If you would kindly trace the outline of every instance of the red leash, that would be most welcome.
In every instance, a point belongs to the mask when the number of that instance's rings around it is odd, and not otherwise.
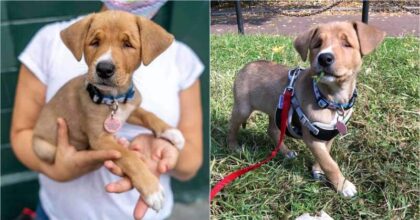
[[[217,183],[212,189],[210,195],[210,201],[228,184],[237,178],[248,172],[249,172],[260,167],[274,158],[277,154],[280,149],[283,142],[286,129],[288,114],[291,102],[291,97],[294,90],[289,88],[284,91],[283,97],[283,106],[281,114],[280,134],[278,143],[276,147],[267,158],[257,163],[247,167],[243,168],[232,173],[225,177]]]

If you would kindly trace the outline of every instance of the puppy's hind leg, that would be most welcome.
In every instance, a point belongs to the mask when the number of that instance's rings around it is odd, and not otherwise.
[[[268,132],[269,136],[273,139],[273,141],[277,144],[279,140],[280,131],[275,122],[275,118],[271,116],[269,118]],[[281,154],[286,158],[291,159],[295,158],[297,157],[297,153],[294,151],[289,150],[287,146],[283,143],[280,149]]]
[[[38,157],[42,160],[46,162],[51,164],[54,163],[56,151],[57,147],[51,144],[43,139],[39,137],[35,137],[34,135],[33,140],[33,150]]]
[[[249,117],[252,112],[251,107],[249,104],[245,103],[238,103],[235,101],[232,112],[229,126],[228,143],[229,148],[232,150],[236,149],[239,145],[238,144],[237,137],[238,131],[241,125],[246,123],[246,121]]]

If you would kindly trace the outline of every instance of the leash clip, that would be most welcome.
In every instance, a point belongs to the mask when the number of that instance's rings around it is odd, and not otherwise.
[[[301,69],[299,66],[298,68],[291,70],[288,71],[288,75],[289,83],[287,87],[285,88],[284,93],[289,92],[293,95],[294,91],[294,85],[295,81],[297,78],[301,70]]]
[[[111,110],[111,117],[112,119],[118,109],[119,107],[118,101],[115,99],[113,99],[113,100],[109,106]]]
[[[119,107],[118,101],[115,99],[114,98],[110,105],[111,110],[113,111],[117,111]]]

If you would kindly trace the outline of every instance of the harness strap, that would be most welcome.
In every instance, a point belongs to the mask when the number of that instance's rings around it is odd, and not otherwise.
[[[348,103],[343,104],[331,102],[322,95],[317,87],[315,79],[313,82],[313,87],[316,100],[318,104],[321,108],[328,108],[332,110],[336,111],[335,117],[330,124],[319,122],[311,122],[304,112],[300,105],[298,98],[292,93],[291,102],[292,106],[289,111],[287,122],[287,135],[288,135],[301,140],[302,136],[301,127],[304,126],[309,130],[311,135],[321,140],[330,140],[335,137],[339,133],[336,127],[337,122],[339,119],[346,124],[351,115],[351,108],[354,104],[357,96],[357,90],[355,90],[352,97]],[[302,70],[301,68],[296,68],[289,71],[288,75],[289,83],[287,88],[294,88],[296,80]],[[276,121],[281,121],[281,114],[278,113],[282,111],[283,95],[280,95],[279,102],[276,113]],[[338,110],[342,111],[349,110],[346,115],[340,116],[337,112]],[[298,121],[294,121],[293,118],[298,119]],[[279,128],[280,123],[276,123]]]
[[[258,168],[270,161],[276,156],[282,145],[284,139],[287,123],[287,118],[289,110],[291,103],[291,97],[293,93],[293,89],[286,89],[283,95],[284,95],[282,106],[282,113],[281,111],[282,118],[280,124],[280,131],[279,140],[276,147],[267,157],[267,158],[257,163],[247,167],[241,169],[231,173],[218,182],[216,184],[211,190],[210,197],[210,201],[228,184],[237,178],[245,174],[246,173]]]
[[[294,138],[300,139],[302,135],[300,127],[296,127],[300,125],[301,124],[297,124],[295,127],[293,122],[294,116],[294,111],[292,106],[289,110],[287,125],[287,131],[289,132],[285,134],[288,135]]]
[[[296,112],[298,114],[299,120],[303,126],[307,127],[314,135],[318,135],[319,131],[320,130],[316,128],[306,116],[301,108],[297,99],[296,96],[293,96],[291,100],[293,108]]]
[[[314,122],[312,123],[313,125],[322,129],[324,129],[331,130],[336,129],[336,121],[337,121],[339,117],[343,117],[342,121],[345,123],[347,123],[349,120],[352,114],[352,109],[349,109],[347,113],[343,116],[339,116],[336,112],[335,117],[330,124],[323,123],[319,122]]]

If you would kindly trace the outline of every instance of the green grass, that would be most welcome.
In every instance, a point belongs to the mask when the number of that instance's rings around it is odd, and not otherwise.
[[[344,199],[331,188],[323,183],[312,180],[309,171],[313,161],[313,156],[302,142],[290,138],[286,139],[286,144],[300,154],[296,160],[286,160],[279,156],[259,169],[245,175],[226,187],[211,203],[212,219],[292,219],[307,212],[314,213],[324,210],[335,219],[420,219],[419,158],[419,102],[420,72],[419,39],[414,37],[403,38],[387,38],[378,50],[364,58],[363,68],[358,78],[359,96],[349,128],[350,134],[341,139],[337,138],[334,143],[332,154],[346,177],[356,184],[359,193],[357,197],[350,199]],[[211,169],[211,185],[232,171],[262,160],[274,148],[274,144],[266,134],[267,118],[263,113],[254,113],[247,122],[247,128],[240,131],[239,140],[243,147],[236,152],[229,151],[226,142],[228,123],[233,102],[232,87],[235,74],[248,62],[263,59],[286,64],[291,67],[309,65],[302,62],[293,48],[291,38],[278,36],[251,36],[223,35],[211,37],[211,137],[212,144]],[[279,53],[272,53],[275,47],[282,48]]]

